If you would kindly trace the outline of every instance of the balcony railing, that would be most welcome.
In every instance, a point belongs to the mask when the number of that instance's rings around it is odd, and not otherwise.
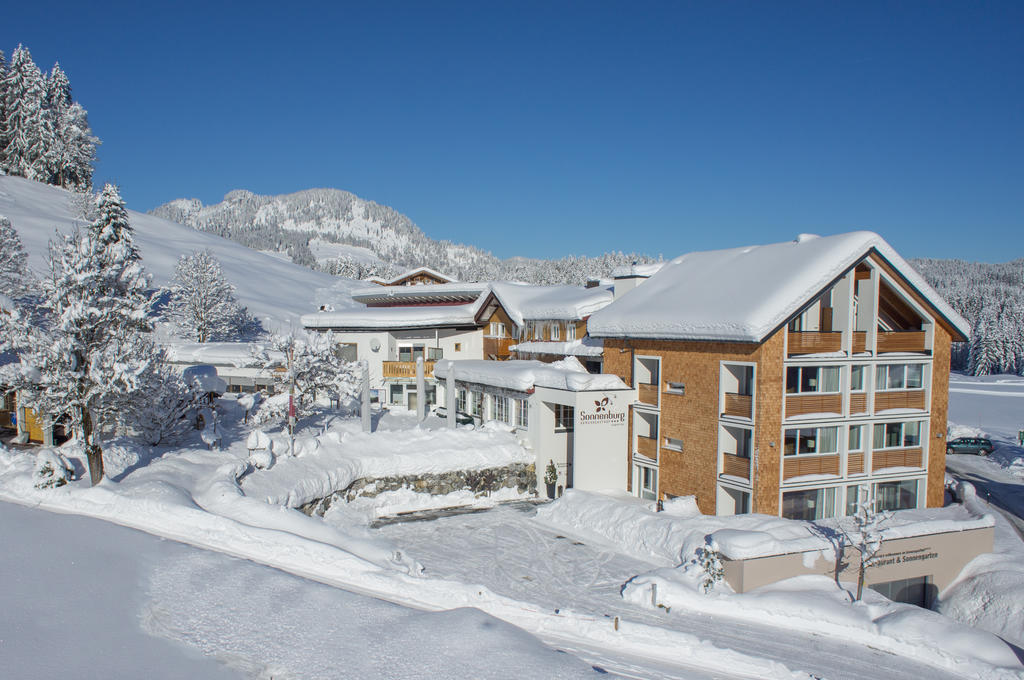
[[[862,392],[858,392],[856,393],[851,393],[850,398],[850,414],[858,414],[867,412],[867,400],[866,393]]]
[[[786,395],[786,418],[795,416],[818,413],[828,413],[841,414],[842,404],[842,394],[824,394]]]
[[[847,475],[864,474],[864,453],[849,453],[847,457]]]
[[[637,452],[653,460],[657,460],[657,455],[658,443],[656,438],[641,436],[637,436]]]
[[[815,455],[811,456],[785,456],[783,478],[786,480],[797,477],[814,474],[839,475],[839,465],[840,457],[836,455]]]
[[[863,331],[854,331],[852,335],[852,352],[856,354],[861,353],[865,353],[867,350],[867,334]]]
[[[910,448],[906,449],[884,450],[872,452],[872,471],[875,472],[882,469],[894,467],[906,467],[919,468],[923,467],[922,460],[922,449],[918,448]]]
[[[788,355],[798,355],[839,352],[842,347],[842,332],[788,332]]]
[[[722,474],[749,480],[750,478],[750,458],[728,453],[723,453],[723,461]]]
[[[875,412],[900,408],[924,410],[926,408],[925,399],[925,392],[922,388],[918,390],[880,391],[875,392]]]
[[[382,376],[385,378],[416,378],[416,361],[383,361]],[[432,376],[435,363],[434,361],[424,361],[424,375],[428,377]]]
[[[658,385],[642,383],[638,385],[638,399],[640,403],[649,405],[658,406],[659,392]]]
[[[877,338],[877,352],[927,352],[925,331],[879,331]]]
[[[725,393],[724,398],[724,406],[723,415],[746,418],[749,419],[752,417],[752,395],[747,395],[732,393]]]

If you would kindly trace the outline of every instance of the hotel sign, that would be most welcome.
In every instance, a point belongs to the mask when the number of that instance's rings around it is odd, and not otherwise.
[[[615,408],[616,394],[593,400],[593,406],[580,410],[577,416],[577,424],[582,425],[603,424],[617,427],[626,425],[626,411]]]

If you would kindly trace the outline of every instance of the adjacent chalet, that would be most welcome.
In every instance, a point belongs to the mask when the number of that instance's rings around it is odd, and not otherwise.
[[[638,392],[629,414],[629,445],[622,466],[629,471],[629,488],[637,495],[654,500],[694,494],[701,512],[723,514],[757,512],[804,520],[852,514],[859,486],[869,485],[884,509],[942,506],[951,342],[967,340],[969,326],[880,236],[866,231],[824,237],[804,235],[788,243],[684,254],[589,318],[588,334],[604,343],[604,371],[618,375]]]
[[[446,275],[426,267],[420,267],[405,272],[393,278],[388,280],[378,277],[370,277],[365,280],[368,282],[384,286],[405,286],[455,283],[456,280]]]

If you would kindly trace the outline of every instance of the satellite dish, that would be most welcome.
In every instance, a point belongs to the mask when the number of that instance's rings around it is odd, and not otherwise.
[[[370,342],[370,347],[373,352],[379,351],[381,344],[378,338],[373,338]]]

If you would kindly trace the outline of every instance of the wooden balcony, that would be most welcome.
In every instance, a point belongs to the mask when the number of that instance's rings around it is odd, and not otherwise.
[[[750,478],[750,458],[727,453],[723,453],[723,457],[722,474],[749,480]]]
[[[925,396],[925,392],[922,388],[918,390],[881,391],[875,392],[874,408],[876,413],[886,410],[900,408],[926,410]]]
[[[842,332],[788,332],[788,352],[789,356],[798,355],[838,352],[842,349]]]
[[[658,460],[658,442],[656,438],[640,436],[637,436],[637,445],[636,452],[653,460]]]
[[[725,393],[724,398],[724,408],[723,415],[739,417],[750,419],[752,416],[752,395],[744,395],[733,393]]]
[[[849,453],[847,457],[847,475],[864,474],[864,455],[863,451],[858,453]]]
[[[785,413],[787,418],[801,415],[821,413],[842,414],[842,394],[821,394],[787,395]]]
[[[852,339],[852,351],[854,354],[861,353],[865,353],[867,350],[867,334],[863,331],[854,331]]]
[[[814,474],[839,475],[839,466],[840,458],[838,454],[831,455],[795,456],[786,456],[784,462],[783,480],[786,480],[797,477]]]
[[[416,361],[383,361],[382,374],[383,378],[416,378]],[[424,361],[424,373],[425,377],[432,377],[435,363],[434,361]]]
[[[926,335],[924,331],[878,331],[877,340],[877,353],[894,352],[907,352],[924,353],[928,351],[926,347]]]
[[[875,472],[882,469],[894,467],[906,467],[919,468],[923,467],[922,460],[922,448],[909,448],[905,449],[886,450],[876,451],[872,453],[872,471]]]
[[[483,337],[483,353],[485,359],[490,359],[505,360],[510,358],[511,354],[510,347],[515,344],[517,344],[521,341],[512,338],[490,337]]]
[[[862,392],[850,393],[850,415],[857,414],[867,413],[867,398],[866,393]]]
[[[640,403],[655,406],[657,406],[659,402],[659,386],[655,384],[648,384],[642,383],[638,385],[638,399]]]

